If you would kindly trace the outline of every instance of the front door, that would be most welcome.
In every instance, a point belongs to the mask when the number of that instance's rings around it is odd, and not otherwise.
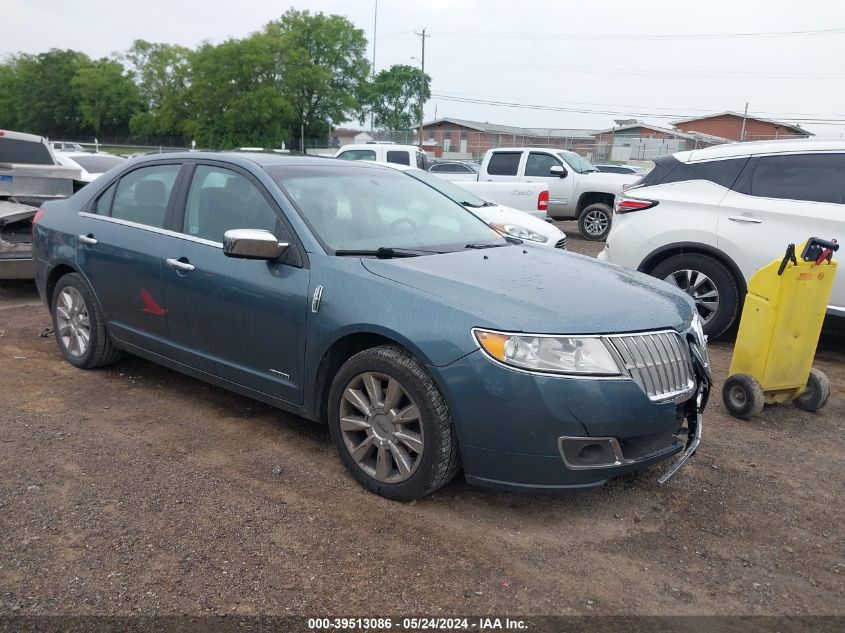
[[[570,167],[550,153],[530,151],[526,159],[523,181],[528,182],[540,182],[548,185],[550,194],[548,215],[552,217],[562,216],[568,213],[572,203],[573,186],[574,178]],[[563,177],[549,173],[550,169],[555,166],[560,166],[567,175]]]
[[[130,171],[103,191],[80,216],[82,229],[77,239],[77,257],[79,265],[93,287],[111,334],[121,340],[159,353],[167,336],[167,329],[161,284],[161,232],[167,225],[176,181],[182,166],[178,163],[146,166]]]
[[[181,237],[167,237],[162,254],[162,275],[173,358],[209,374],[293,403],[301,403],[306,331],[309,277],[303,254],[294,242],[278,208],[264,188],[247,173],[216,165],[199,164],[193,174],[181,223]],[[292,244],[284,263],[230,258],[224,255],[222,245],[224,231],[239,229],[266,229]]]

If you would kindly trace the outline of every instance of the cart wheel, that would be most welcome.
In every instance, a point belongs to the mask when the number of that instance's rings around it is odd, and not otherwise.
[[[737,374],[729,377],[725,382],[722,393],[724,403],[730,414],[737,418],[748,419],[758,414],[763,410],[764,402],[764,394],[761,386],[755,378],[746,374]]]
[[[830,383],[826,375],[818,369],[812,368],[809,375],[806,390],[794,400],[794,404],[800,409],[808,411],[816,411],[824,407],[828,400],[831,392]]]

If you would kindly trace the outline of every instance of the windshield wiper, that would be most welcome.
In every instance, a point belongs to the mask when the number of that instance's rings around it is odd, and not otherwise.
[[[439,254],[440,251],[401,248],[383,247],[371,250],[363,249],[358,249],[336,250],[334,254],[337,256],[371,256],[384,259],[394,258],[415,257],[424,254]]]
[[[506,243],[469,243],[465,245],[465,249],[484,249],[501,247],[506,246],[510,244],[520,244],[523,242],[515,238],[507,239],[509,238],[505,237]],[[515,242],[510,240],[515,239]]]

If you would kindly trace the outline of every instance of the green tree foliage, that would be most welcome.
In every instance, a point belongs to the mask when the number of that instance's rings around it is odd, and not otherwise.
[[[83,53],[70,50],[54,49],[37,55],[19,55],[11,57],[0,74],[0,92],[4,93],[0,106],[0,126],[55,137],[76,135],[84,128],[77,90],[72,81],[80,69],[91,65],[91,60]]]
[[[180,136],[186,133],[185,127],[190,117],[190,109],[188,101],[188,89],[191,83],[192,67],[192,54],[190,49],[181,46],[136,40],[126,54],[126,58],[134,68],[141,96],[144,101],[145,107],[131,118],[130,125],[131,132],[138,136]]]
[[[142,102],[137,85],[119,62],[106,59],[102,59],[94,62],[89,66],[78,69],[71,83],[77,97],[82,126],[93,130],[95,134],[117,134],[124,133],[131,116],[142,108]]]
[[[294,116],[293,126],[295,136],[300,136],[300,128],[304,126],[306,137],[325,136],[331,123],[348,120],[358,115],[360,107],[357,97],[360,85],[365,81],[369,71],[369,64],[366,58],[367,41],[362,30],[356,28],[346,17],[291,9],[277,21],[269,22],[263,31],[275,44],[279,74],[283,92],[292,105]]]
[[[229,40],[219,45],[204,44],[193,56],[192,82],[189,92],[191,119],[188,127],[199,144],[225,149],[240,146],[280,147],[282,143],[291,138],[292,105],[283,92],[277,64],[278,42],[262,33],[240,40]]]
[[[359,120],[362,125],[372,114],[374,127],[390,130],[406,130],[418,125],[420,109],[420,98],[422,91],[422,71],[418,68],[408,65],[395,65],[381,71],[369,82],[362,86],[360,96],[362,108]],[[430,89],[431,79],[426,73],[423,98],[426,102],[431,96]]]

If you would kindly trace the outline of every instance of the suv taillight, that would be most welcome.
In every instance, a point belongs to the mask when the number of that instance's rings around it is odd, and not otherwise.
[[[544,211],[548,210],[549,202],[549,192],[550,191],[546,190],[541,192],[538,197],[537,210]]]
[[[648,209],[656,206],[659,202],[652,200],[640,199],[628,197],[617,197],[615,204],[615,213],[621,214]]]

